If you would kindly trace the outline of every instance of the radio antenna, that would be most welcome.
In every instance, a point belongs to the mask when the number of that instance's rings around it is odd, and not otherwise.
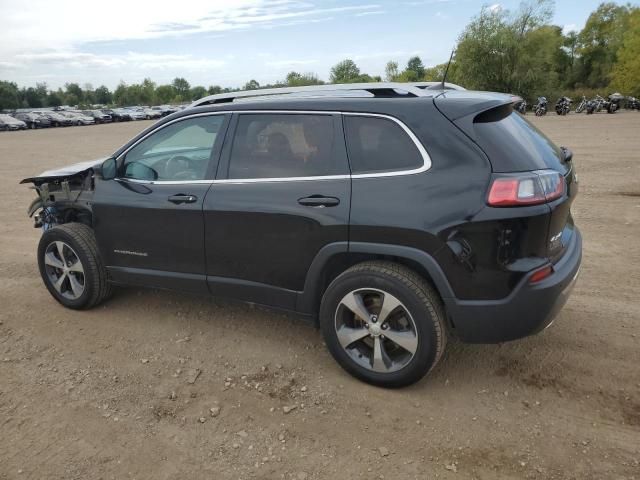
[[[456,50],[453,48],[451,53],[450,58],[448,62],[442,79],[442,83],[441,86],[442,90],[445,90],[445,81],[454,55]]]

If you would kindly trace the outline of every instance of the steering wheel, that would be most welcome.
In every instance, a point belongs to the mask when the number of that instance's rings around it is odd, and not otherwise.
[[[192,160],[189,158],[182,155],[171,156],[166,162],[165,167],[165,174],[168,179],[179,180],[197,180],[199,175],[191,168]]]

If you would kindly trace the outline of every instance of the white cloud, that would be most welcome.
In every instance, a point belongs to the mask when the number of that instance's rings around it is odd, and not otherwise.
[[[333,14],[360,13],[380,9],[378,4],[368,4],[320,8],[300,0],[183,0],[169,8],[163,8],[162,4],[128,0],[111,0],[105,5],[88,9],[86,2],[78,0],[31,0],[27,2],[2,2],[2,14],[3,40],[0,44],[0,62],[11,62],[14,56],[22,53],[37,52],[42,49],[67,51],[86,43],[158,38],[208,32],[224,32],[254,27],[275,25],[295,21],[318,21],[318,17],[326,17]]]
[[[306,0],[181,0],[178,4],[129,0],[112,0],[99,8],[78,0],[30,0],[26,2],[11,2],[0,0],[3,40],[0,44],[0,78],[17,80],[20,84],[44,80],[56,85],[65,81],[80,78],[84,81],[103,82],[113,85],[120,79],[135,81],[149,75],[162,80],[162,75],[200,73],[199,77],[206,81],[214,76],[223,79],[231,74],[220,69],[233,61],[228,55],[218,53],[215,57],[202,53],[191,55],[168,55],[157,52],[152,54],[135,52],[140,40],[147,40],[144,50],[148,52],[151,42],[164,38],[177,38],[200,33],[198,38],[204,42],[224,36],[229,32],[256,29],[271,29],[304,24],[327,22],[337,17],[380,11],[381,7],[372,0],[364,0],[358,5],[328,4],[319,1],[311,3]],[[273,69],[301,67],[312,63],[273,56],[265,66]],[[242,68],[236,61],[234,71]],[[218,46],[225,40],[216,42]]]
[[[573,31],[577,32],[579,30],[577,26],[578,25],[571,23],[573,24],[570,24],[564,25],[562,30],[565,35]]]
[[[490,12],[496,13],[501,11],[502,9],[502,5],[498,3],[497,3],[489,6],[488,9]]]
[[[386,13],[386,11],[380,10],[376,10],[374,11],[368,11],[357,13],[355,15],[356,17],[360,17],[373,15],[377,15]]]

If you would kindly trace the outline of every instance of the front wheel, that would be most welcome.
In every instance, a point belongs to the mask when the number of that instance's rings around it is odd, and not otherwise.
[[[348,269],[331,283],[323,296],[320,312],[320,324],[325,342],[334,359],[350,374],[368,383],[384,387],[394,388],[406,386],[416,382],[432,370],[442,356],[446,343],[445,315],[438,295],[428,283],[413,271],[401,265],[384,261],[363,262]]]
[[[107,298],[111,292],[111,286],[107,280],[107,273],[99,254],[93,230],[84,224],[76,223],[69,223],[56,226],[44,232],[40,240],[38,248],[38,260],[40,273],[45,285],[53,297],[64,306],[73,309],[87,309],[95,306]]]

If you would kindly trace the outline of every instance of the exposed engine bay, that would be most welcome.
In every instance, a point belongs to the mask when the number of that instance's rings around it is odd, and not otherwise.
[[[72,222],[77,222],[92,226],[92,202],[94,190],[94,170],[103,160],[98,161],[85,162],[61,169],[44,172],[38,176],[24,179],[21,183],[33,183],[37,196],[28,208],[28,216],[34,218],[34,228],[41,228],[46,231],[56,225]]]

